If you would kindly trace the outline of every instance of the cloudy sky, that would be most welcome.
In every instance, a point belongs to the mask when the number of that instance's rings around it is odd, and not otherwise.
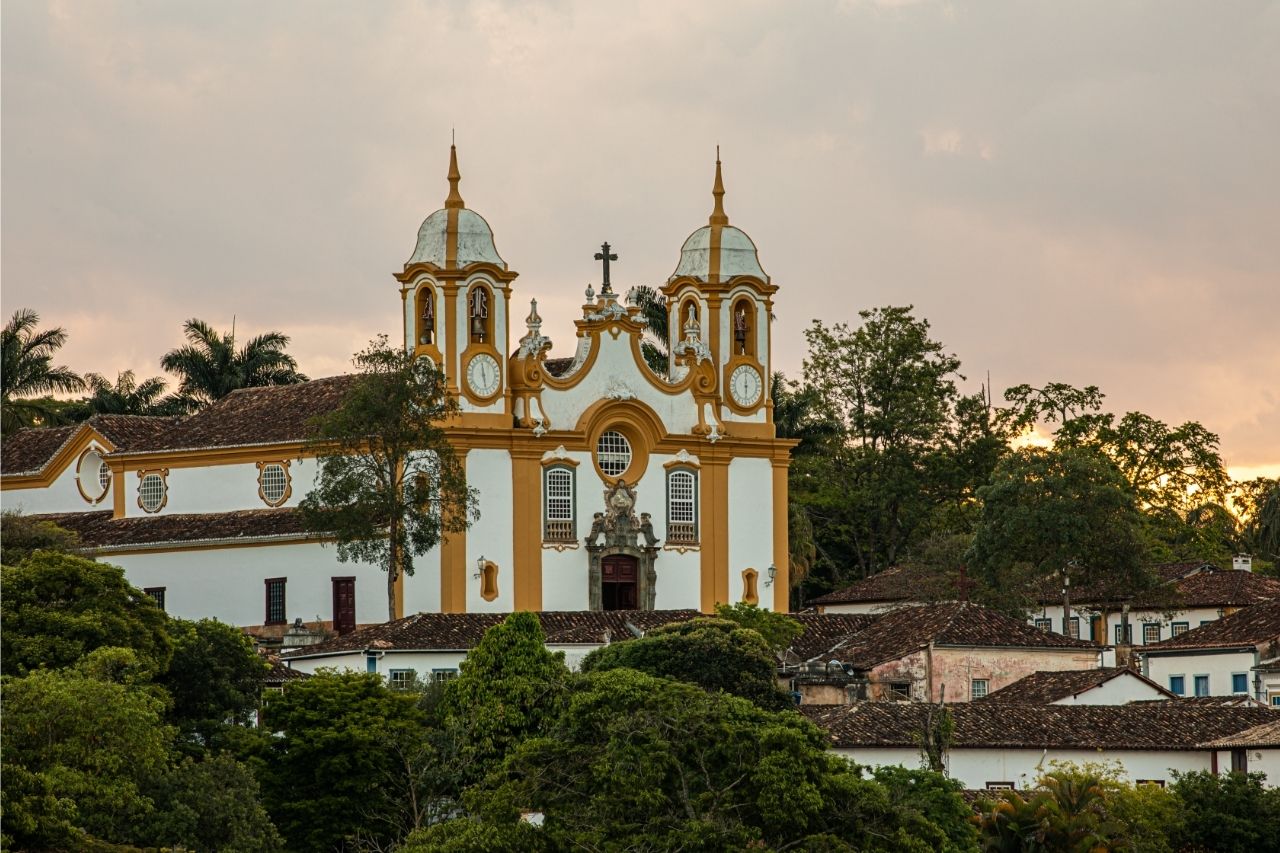
[[[180,323],[191,316],[245,334],[276,328],[289,334],[303,370],[314,377],[347,370],[349,355],[377,332],[395,330],[399,298],[392,275],[411,253],[418,223],[443,202],[450,129],[456,126],[465,200],[491,222],[522,301],[536,295],[559,354],[566,354],[583,288],[600,275],[590,255],[607,238],[621,255],[614,276],[623,285],[660,283],[673,271],[682,239],[708,216],[715,144],[722,145],[730,219],[756,239],[763,265],[778,285],[775,361],[794,375],[805,355],[802,331],[814,317],[853,321],[869,306],[912,304],[963,362],[969,388],[1055,381],[1100,385],[1115,411],[1141,410],[1175,423],[1194,418],[1220,433],[1227,462],[1240,475],[1280,469],[1280,2],[655,2],[441,3],[225,2],[6,2],[2,22],[3,311],[29,306],[71,334],[63,360],[78,371],[158,373],[158,356],[181,342]]]

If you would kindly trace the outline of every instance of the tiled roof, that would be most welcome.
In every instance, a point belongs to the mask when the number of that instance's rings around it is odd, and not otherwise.
[[[543,365],[544,370],[553,377],[559,377],[566,373],[575,360],[572,356],[567,358],[551,358],[544,360]]]
[[[301,516],[295,508],[278,508],[199,514],[173,514],[112,519],[112,511],[32,515],[33,519],[48,521],[78,534],[82,547],[98,550],[135,546],[152,546],[166,544],[184,544],[213,541],[285,536],[300,536],[305,534]]]
[[[1059,671],[1040,671],[1033,673],[998,690],[977,701],[993,703],[1040,704],[1046,705],[1097,687],[1117,677],[1128,675],[1143,681],[1165,696],[1172,698],[1173,694],[1127,667],[1112,667],[1098,669]]]
[[[22,429],[4,436],[0,446],[0,471],[7,475],[31,474],[41,471],[78,429],[78,425],[59,427]]]
[[[1272,600],[1244,608],[1230,615],[1161,642],[1143,646],[1141,650],[1143,654],[1191,649],[1232,648],[1280,642],[1280,600]]]
[[[263,676],[263,686],[280,686],[287,682],[310,678],[311,674],[286,666],[277,655],[269,654],[263,656],[270,667]]]
[[[810,604],[819,605],[859,603],[890,603],[906,601],[925,601],[954,595],[954,586],[950,579],[923,569],[906,566],[891,567],[842,589],[824,595],[811,600]]]
[[[851,637],[867,628],[879,618],[879,614],[827,614],[803,613],[790,615],[792,619],[800,623],[805,630],[788,649],[787,660],[803,662],[820,656],[838,646],[842,645]]]
[[[1207,742],[1237,734],[1258,725],[1280,720],[1280,713],[1264,708],[1216,708],[1163,703],[1141,703],[1125,705],[1025,705],[976,702],[947,705],[955,723],[953,745],[958,748],[1058,748],[1127,750],[1150,749],[1194,749]],[[836,748],[879,747],[917,747],[927,706],[923,703],[861,702],[849,705],[800,705],[800,711],[827,733],[831,745]]]
[[[1203,696],[1191,696],[1157,699],[1134,700],[1128,704],[1176,704],[1184,706],[1223,707],[1248,707],[1267,708],[1266,704],[1250,696],[1243,694],[1233,695]]]
[[[1280,580],[1242,570],[1227,569],[1201,572],[1179,580],[1175,584],[1175,602],[1182,607],[1245,607],[1280,597]],[[1141,606],[1143,596],[1134,601],[1134,606]]]
[[[419,613],[395,621],[367,626],[331,640],[283,654],[287,658],[367,650],[468,650],[475,647],[488,629],[503,621],[509,613]],[[665,611],[549,611],[536,613],[549,644],[597,644],[636,636],[634,629],[642,633],[664,624],[691,619],[703,615],[694,610],[669,610]]]
[[[145,444],[129,447],[129,451],[167,451],[295,442],[308,438],[308,420],[337,408],[358,377],[346,375],[287,385],[257,387],[236,390],[197,413],[180,421]]]
[[[1205,744],[1207,747],[1216,749],[1235,748],[1280,747],[1280,719],[1278,719]]]
[[[1147,606],[1160,608],[1174,604],[1170,585],[1203,572],[1221,571],[1218,566],[1202,561],[1190,561],[1158,564],[1151,567],[1159,584],[1153,589],[1141,594],[1137,599],[1099,584],[1073,586],[1071,592],[1072,605],[1089,605],[1130,601],[1136,606],[1139,598]],[[1060,577],[1052,575],[1041,582],[1036,593],[1039,603],[1054,605],[1062,603],[1062,583]]]

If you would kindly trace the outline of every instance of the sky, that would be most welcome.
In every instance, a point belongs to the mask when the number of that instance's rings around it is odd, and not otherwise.
[[[611,269],[615,287],[662,284],[675,268],[682,240],[709,215],[716,144],[722,148],[728,216],[755,239],[763,267],[777,284],[774,365],[798,377],[811,320],[857,322],[860,309],[910,304],[963,364],[964,390],[1056,381],[1101,387],[1113,412],[1139,410],[1175,424],[1195,419],[1221,435],[1224,458],[1237,477],[1280,473],[1280,2],[912,2],[905,0],[682,2],[34,2],[6,0],[0,13],[0,274],[4,314],[27,306],[70,334],[60,360],[79,372],[159,374],[159,356],[182,343],[181,323],[192,316],[243,336],[278,329],[309,376],[350,371],[350,355],[381,331],[398,338],[398,271],[412,252],[419,223],[443,204],[450,132],[456,132],[466,205],[485,216],[516,279],[514,317],[536,296],[557,356],[569,354],[583,290],[601,275],[592,255],[606,239],[620,256]]]

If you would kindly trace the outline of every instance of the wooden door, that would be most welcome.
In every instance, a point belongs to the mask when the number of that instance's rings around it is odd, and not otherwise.
[[[602,609],[607,610],[629,610],[638,608],[638,560],[634,557],[623,555],[604,556],[601,564],[602,596]]]
[[[341,635],[356,629],[355,595],[355,577],[350,577],[332,578],[333,600],[333,620],[334,630]]]

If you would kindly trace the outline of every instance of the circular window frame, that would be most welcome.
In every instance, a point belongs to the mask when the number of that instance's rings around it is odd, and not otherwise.
[[[101,482],[101,471],[106,462],[103,449],[95,445],[91,445],[82,452],[77,459],[75,467],[77,489],[84,500],[93,505],[99,504],[106,498],[110,491],[111,481],[104,486]],[[90,456],[98,459],[98,464],[93,466],[92,471],[86,471],[86,465],[90,464]]]
[[[159,513],[167,504],[167,469],[138,470],[139,479],[137,505],[144,513],[151,514]],[[159,504],[154,507],[149,507],[144,503],[143,492],[144,485],[148,478],[153,476],[159,479],[161,486],[161,498]]]
[[[588,446],[593,467],[604,484],[613,484],[620,480],[631,486],[635,486],[643,476],[647,468],[649,460],[649,442],[645,440],[645,434],[633,424],[624,420],[608,420],[590,433]],[[599,453],[599,444],[603,435],[609,432],[616,432],[625,439],[631,450],[631,457],[627,466],[619,474],[611,474],[602,468]]]
[[[292,493],[292,481],[289,460],[270,460],[263,462],[257,462],[258,475],[257,480],[259,498],[269,507],[279,507],[288,501]],[[264,481],[266,470],[273,466],[281,469],[284,477],[284,488],[282,494],[277,500],[273,501],[267,496]]]

